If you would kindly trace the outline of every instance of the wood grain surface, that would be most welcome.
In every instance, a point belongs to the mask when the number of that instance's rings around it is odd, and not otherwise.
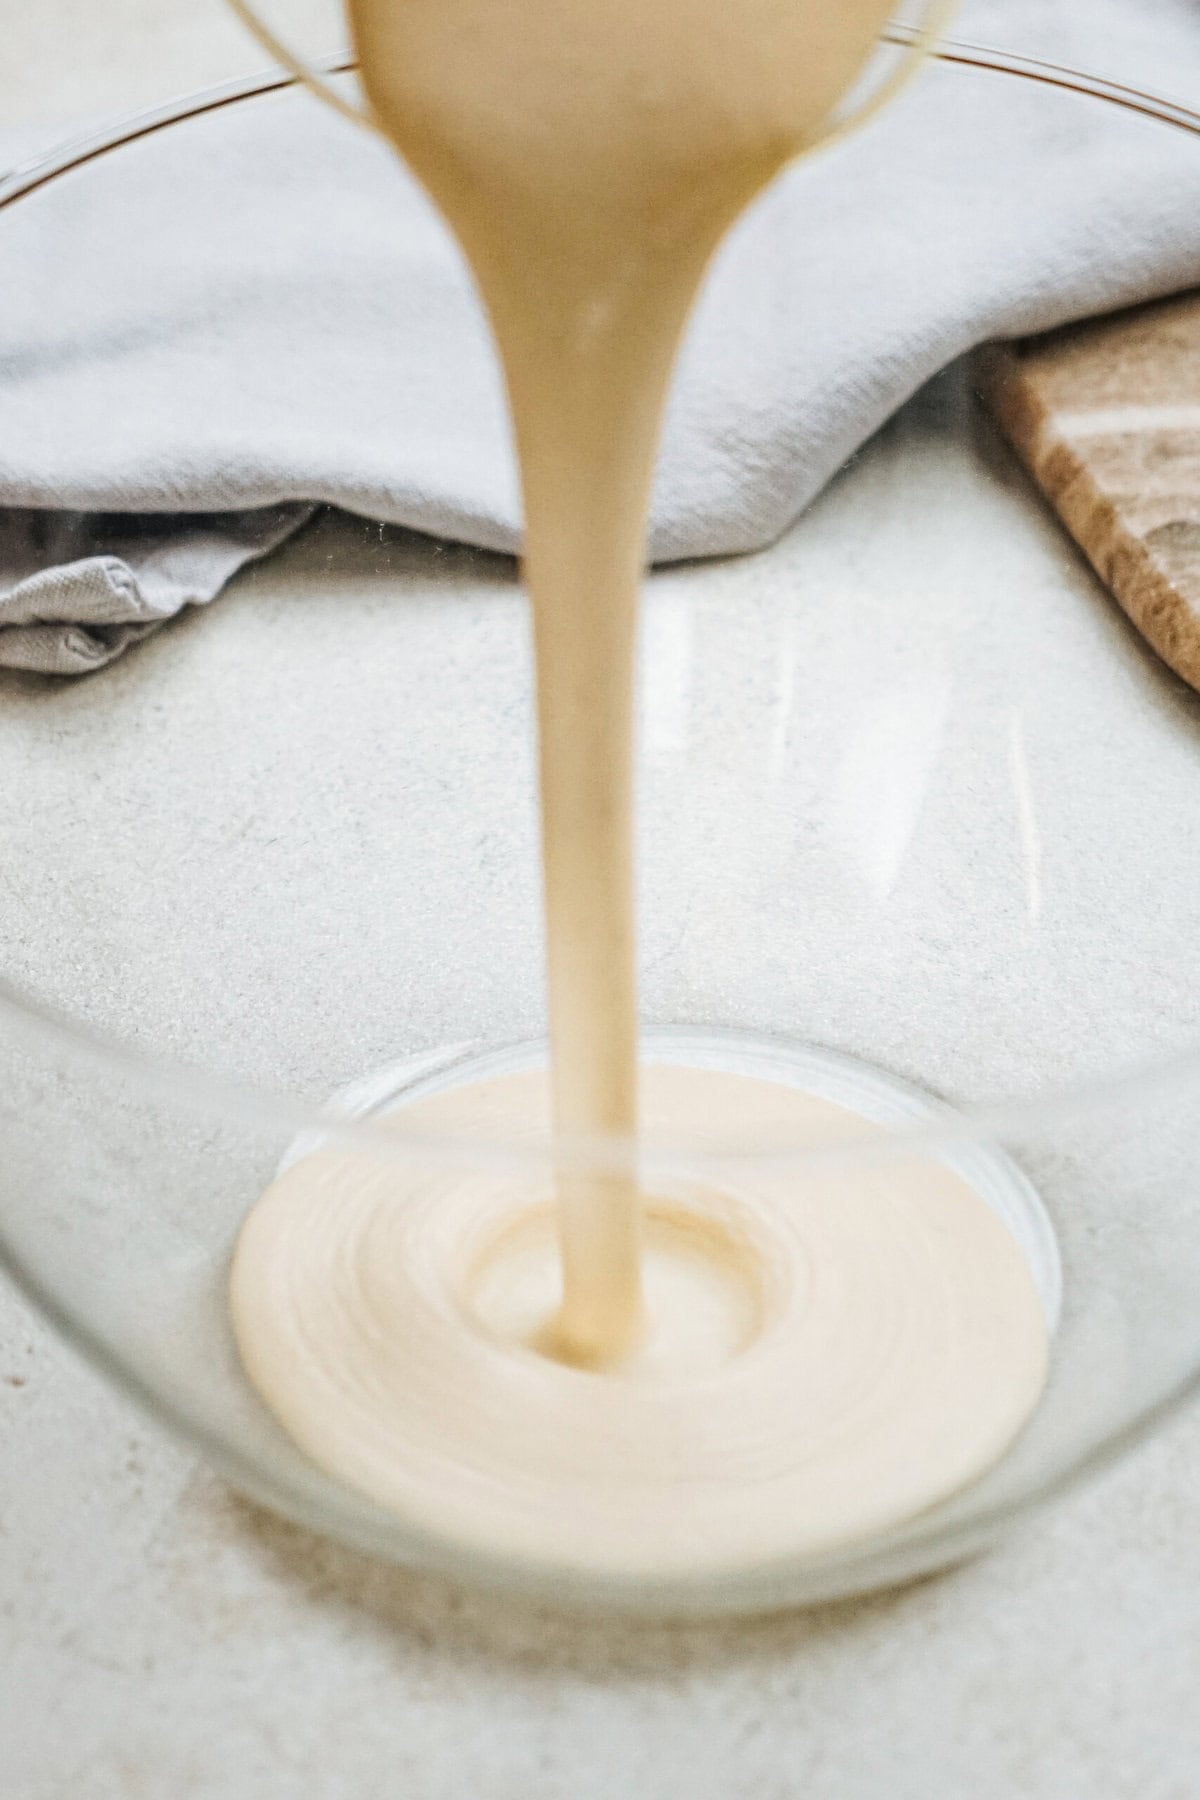
[[[1200,689],[1200,292],[1193,292],[1030,339],[987,348],[978,360],[982,391],[1009,442],[1115,598],[1158,654],[1192,686]]]

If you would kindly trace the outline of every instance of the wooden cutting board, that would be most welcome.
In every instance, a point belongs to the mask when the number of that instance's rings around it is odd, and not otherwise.
[[[1022,462],[1126,613],[1162,658],[1194,687],[1200,688],[1200,292],[1194,292],[1029,339],[990,347],[980,354],[980,381],[985,400]]]

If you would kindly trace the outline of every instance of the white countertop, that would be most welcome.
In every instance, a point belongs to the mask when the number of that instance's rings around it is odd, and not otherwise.
[[[978,1562],[904,1591],[757,1623],[664,1629],[576,1623],[524,1612],[340,1550],[249,1505],[100,1382],[7,1287],[0,1292],[0,1785],[6,1800],[372,1799],[583,1800],[687,1794],[690,1800],[920,1800],[962,1794],[977,1800],[1189,1800],[1200,1785],[1200,1711],[1195,1704],[1200,1593],[1200,1409],[1193,1404],[1120,1465]],[[166,8],[113,0],[103,9],[115,33],[138,16],[164,56],[181,53]],[[106,90],[112,104],[153,93],[126,55]],[[73,0],[42,0],[38,16],[76,17]],[[238,629],[218,605],[200,624],[207,633]],[[207,79],[225,71],[225,48],[198,72]]]
[[[686,1794],[693,1800],[918,1800],[969,1793],[976,1800],[1191,1800],[1200,1768],[1195,1649],[1200,1620],[1200,1411],[1194,1406],[1111,1473],[982,1560],[907,1590],[753,1624],[627,1629],[529,1615],[339,1549],[250,1506],[120,1400],[6,1290],[0,1298],[0,1401],[4,1550],[0,1570],[0,1722],[6,1800],[368,1800],[402,1794],[409,1800],[606,1800]]]

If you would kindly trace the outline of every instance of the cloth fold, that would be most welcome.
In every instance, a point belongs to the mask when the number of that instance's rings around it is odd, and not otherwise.
[[[209,601],[247,560],[271,551],[325,501],[373,518],[509,552],[519,547],[519,496],[501,390],[481,312],[450,236],[392,153],[300,92],[287,91],[206,114],[108,153],[0,212],[6,279],[0,291],[0,663],[63,674],[95,670],[184,606]],[[689,330],[667,419],[651,522],[651,554],[659,560],[753,550],[779,534],[867,436],[935,370],[983,339],[1031,332],[1200,282],[1200,141],[1096,102],[989,73],[932,65],[900,101],[858,137],[789,170],[738,225],[720,253]],[[1200,82],[1200,25],[1191,0],[979,0],[959,32],[1169,87]]]
[[[55,674],[72,674],[103,665],[187,604],[207,602],[248,561],[268,553],[306,521],[314,508],[296,504],[226,513],[139,515],[12,509],[0,517],[0,658],[6,665]]]

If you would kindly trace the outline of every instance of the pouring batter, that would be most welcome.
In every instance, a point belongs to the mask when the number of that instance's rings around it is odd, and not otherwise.
[[[485,301],[505,373],[522,476],[536,658],[554,1130],[564,1139],[605,1138],[628,1146],[628,1161],[592,1171],[564,1163],[551,1196],[506,1177],[439,1176],[390,1159],[316,1153],[284,1174],[251,1215],[239,1242],[232,1283],[233,1322],[250,1379],[314,1461],[405,1514],[501,1550],[610,1567],[721,1565],[751,1545],[756,1555],[810,1552],[903,1520],[979,1472],[1000,1454],[1035,1403],[1046,1372],[1046,1322],[1027,1266],[1003,1223],[963,1181],[929,1161],[849,1180],[759,1174],[738,1194],[692,1184],[676,1194],[643,1195],[633,1155],[639,1132],[631,822],[634,641],[649,488],[666,390],[682,328],[708,260],[730,223],[784,163],[823,135],[887,18],[887,0],[746,0],[721,8],[706,0],[520,0],[349,0],[351,21],[372,112],[454,227]],[[662,1132],[685,1144],[716,1120],[740,1136],[844,1129],[844,1119],[790,1089],[728,1073],[650,1068],[644,1094]],[[418,1102],[403,1113],[413,1128],[517,1137],[534,1129],[547,1100],[533,1077],[512,1077]]]

